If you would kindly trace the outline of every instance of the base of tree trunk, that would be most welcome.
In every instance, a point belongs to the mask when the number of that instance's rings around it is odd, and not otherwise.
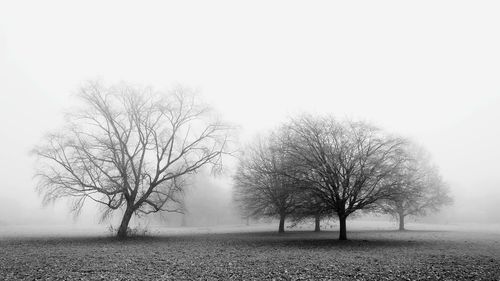
[[[346,225],[346,217],[339,217],[340,228],[339,231],[339,240],[347,240]]]
[[[117,233],[117,234],[116,238],[121,240],[122,239],[126,239],[128,237],[126,229],[125,231],[119,230]]]
[[[404,220],[405,216],[400,214],[399,217],[399,231],[404,231],[405,229],[404,224]]]
[[[133,214],[133,210],[129,209],[127,209],[124,214],[119,228],[118,227],[117,238],[120,239],[126,239],[128,234],[128,226]]]
[[[285,220],[285,216],[283,215],[280,216],[279,228],[278,232],[280,233],[284,233],[285,229],[284,228]]]
[[[319,232],[321,231],[320,226],[320,218],[321,217],[317,216],[315,218],[315,227],[314,232]]]

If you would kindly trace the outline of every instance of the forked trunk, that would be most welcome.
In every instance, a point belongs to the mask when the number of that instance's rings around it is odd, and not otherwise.
[[[315,227],[314,231],[316,232],[320,232],[320,217],[321,216],[317,215],[315,217]]]
[[[284,230],[285,220],[285,214],[280,214],[279,230],[277,231],[280,233],[284,233],[285,229]]]
[[[404,221],[405,215],[401,213],[398,214],[399,218],[399,230],[401,231],[405,230],[404,225]]]
[[[127,232],[128,226],[134,212],[132,208],[128,207],[127,208],[123,216],[119,229],[118,228],[117,238],[121,239],[125,239],[127,236]]]
[[[339,222],[340,226],[339,233],[339,240],[347,240],[346,229],[346,218],[348,218],[344,215],[339,215]]]

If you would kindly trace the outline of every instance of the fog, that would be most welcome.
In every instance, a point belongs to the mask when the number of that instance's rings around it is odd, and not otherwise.
[[[450,186],[455,204],[419,222],[500,224],[500,86],[498,78],[500,74],[500,3],[493,1],[420,1],[411,3],[398,1],[376,1],[332,3],[323,0],[308,4],[292,1],[255,1],[237,4],[233,1],[151,1],[141,4],[125,1],[88,1],[71,4],[67,1],[5,1],[0,4],[0,118],[1,122],[0,155],[0,225],[98,226],[104,228],[113,223],[113,219],[100,224],[95,206],[87,206],[77,219],[70,212],[66,201],[43,207],[35,189],[34,158],[29,153],[46,133],[63,124],[64,114],[75,102],[74,94],[86,79],[102,79],[108,83],[127,82],[167,89],[179,84],[197,89],[205,100],[213,106],[222,118],[238,126],[239,141],[243,144],[257,134],[270,130],[291,116],[302,112],[323,113],[369,121],[395,134],[406,136],[427,148]],[[187,226],[233,225],[244,224],[232,202],[230,177],[236,162],[229,159],[225,172],[215,178],[204,172],[198,175],[186,194]],[[180,214],[154,215],[143,222],[178,227],[183,223]]]

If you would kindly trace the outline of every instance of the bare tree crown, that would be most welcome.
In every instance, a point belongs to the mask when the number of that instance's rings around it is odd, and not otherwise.
[[[225,152],[227,140],[227,126],[220,122],[208,120],[209,110],[198,102],[195,95],[188,90],[179,87],[166,94],[147,88],[142,88],[125,85],[106,87],[96,82],[88,82],[78,93],[83,106],[69,115],[65,130],[48,136],[42,145],[35,148],[34,152],[39,157],[38,188],[44,195],[44,201],[49,202],[62,197],[75,197],[74,211],[80,210],[84,202],[88,199],[105,205],[104,216],[121,207],[136,213],[149,213],[163,210],[177,212],[182,210],[182,196],[186,183],[186,176],[205,166],[220,168],[222,156]]]
[[[401,148],[404,141],[400,139],[388,136],[382,131],[377,128],[365,123],[348,121],[340,122],[330,117],[319,117],[304,116],[292,120],[288,127],[290,132],[287,146],[292,157],[297,159],[294,163],[300,163],[303,174],[310,182],[317,195],[330,205],[338,212],[348,215],[356,210],[365,208],[381,198],[387,196],[390,186],[394,184],[391,176],[401,162],[398,152]]]
[[[292,213],[296,206],[295,198],[293,190],[297,188],[298,181],[283,175],[283,170],[288,166],[286,156],[278,135],[272,134],[266,138],[259,139],[247,148],[244,156],[239,163],[237,171],[234,177],[235,185],[235,198],[246,215],[255,216],[272,216]]]

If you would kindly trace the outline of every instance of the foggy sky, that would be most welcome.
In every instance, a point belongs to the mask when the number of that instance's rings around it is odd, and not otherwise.
[[[80,84],[88,79],[101,78],[108,83],[126,81],[166,89],[178,83],[199,89],[205,99],[217,109],[223,118],[241,126],[241,137],[243,141],[280,123],[293,114],[304,112],[330,113],[340,118],[347,117],[370,121],[393,133],[408,136],[428,149],[439,166],[446,181],[450,183],[456,205],[444,215],[451,220],[481,218],[500,223],[500,163],[500,16],[500,4],[496,1],[354,1],[335,3],[328,1],[254,1],[248,2],[226,1],[136,1],[82,1],[76,3],[65,1],[2,1],[0,5],[0,118],[1,122],[0,155],[0,221],[47,221],[52,222],[69,221],[64,203],[40,210],[41,200],[34,190],[33,159],[28,153],[45,133],[58,127]]]

